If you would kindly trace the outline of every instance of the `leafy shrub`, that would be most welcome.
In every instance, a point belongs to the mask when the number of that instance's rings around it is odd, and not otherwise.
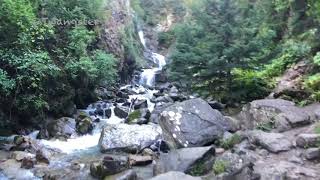
[[[15,81],[11,79],[8,78],[7,74],[4,70],[0,69],[0,93],[3,95],[7,95],[12,91],[15,86]]]
[[[173,43],[174,39],[175,38],[174,33],[173,31],[168,31],[170,32],[160,32],[158,36],[158,40],[159,44],[160,45],[166,48],[167,48]]]
[[[320,91],[320,73],[314,75],[312,75],[307,78],[305,82],[305,86],[314,91]]]
[[[200,163],[198,163],[193,167],[192,168],[190,172],[190,175],[195,176],[200,176],[204,174],[206,169],[204,163],[198,162]]]
[[[314,56],[313,60],[314,64],[317,64],[315,65],[320,66],[320,52],[319,52]]]

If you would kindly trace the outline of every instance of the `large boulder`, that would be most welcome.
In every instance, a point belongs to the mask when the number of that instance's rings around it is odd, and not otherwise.
[[[47,129],[50,137],[61,138],[59,137],[67,138],[71,136],[72,135],[76,134],[76,123],[75,119],[70,118],[66,117],[65,117],[49,122],[47,126]]]
[[[209,104],[205,101],[201,99],[193,99],[175,104],[165,109],[161,114],[160,121],[159,123],[163,131],[165,141],[168,143],[171,148],[194,147],[202,146],[213,142],[221,138],[224,132],[230,130],[230,126],[226,122],[222,114],[218,111],[211,108]]]
[[[118,124],[116,125],[109,125],[103,128],[99,141],[99,145],[101,152],[123,151],[126,152],[138,152],[156,142],[160,137],[161,133],[161,128],[157,125],[153,124],[143,125],[136,125]]]
[[[155,174],[160,174],[165,173],[171,171],[177,171],[186,173],[191,174],[197,171],[197,173],[202,175],[207,173],[212,170],[212,166],[214,162],[215,151],[215,147],[195,147],[193,148],[186,148],[174,150],[166,154],[164,153],[161,154],[159,159],[156,163],[155,170]]]
[[[319,146],[320,138],[320,134],[299,134],[297,137],[296,142],[297,146],[302,148],[311,147],[317,147]]]
[[[248,132],[247,136],[249,140],[252,144],[255,144],[260,146],[264,148],[273,153],[277,153],[290,150],[293,145],[292,145],[291,141],[286,138],[283,134],[277,133],[269,133],[258,130],[256,130]]]
[[[310,115],[315,113],[308,111],[304,108],[300,108],[296,106],[293,102],[285,100],[279,99],[264,99],[262,100],[257,100],[252,102],[245,106],[240,114],[240,118],[242,121],[242,128],[249,129],[273,126],[277,131],[281,132],[289,130],[294,127],[309,124],[314,120]]]
[[[168,172],[164,174],[162,174],[150,179],[151,180],[201,180],[201,178],[199,177],[195,177],[188,175],[185,174],[181,172],[173,171],[169,171],[171,172]]]

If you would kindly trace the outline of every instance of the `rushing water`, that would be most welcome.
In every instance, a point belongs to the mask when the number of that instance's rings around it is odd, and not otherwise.
[[[153,87],[155,84],[155,77],[157,73],[159,73],[166,64],[166,61],[164,56],[160,54],[153,52],[151,52],[151,60],[159,67],[157,67],[150,69],[143,69],[143,73],[142,71],[141,76],[139,83],[142,85],[148,86],[149,87]],[[138,32],[140,40],[144,47],[146,52],[151,51],[147,48],[146,43],[146,42],[143,31],[141,30]]]
[[[71,137],[65,141],[59,140],[40,140],[40,143],[48,147],[58,149],[63,153],[57,157],[51,160],[50,164],[50,168],[63,168],[70,164],[71,160],[76,159],[86,159],[86,158],[91,160],[95,158],[99,159],[102,155],[99,151],[98,144],[101,132],[103,127],[109,124],[115,124],[124,123],[125,120],[115,116],[114,111],[115,106],[111,103],[103,102],[98,102],[88,106],[84,111],[88,114],[90,114],[96,110],[98,103],[100,107],[102,107],[103,111],[110,108],[112,113],[110,118],[107,118],[105,114],[102,116],[92,116],[93,119],[99,118],[101,120],[96,124],[92,133],[87,135]],[[157,91],[146,88],[143,86],[151,87],[155,85],[155,76],[166,64],[165,57],[159,54],[152,52],[152,61],[158,66],[151,69],[144,69],[142,73],[141,72],[140,86],[132,87],[132,90],[135,91],[135,94],[129,96],[128,102],[132,102],[133,99],[146,100],[148,101],[148,109],[152,112],[154,109],[154,104],[150,100]],[[38,179],[34,177],[32,172],[28,170],[20,170],[18,171],[28,178],[24,179]],[[146,42],[144,36],[143,31],[139,31],[139,35],[141,42],[147,52]],[[35,138],[38,133],[39,132],[35,132],[29,135],[30,137]],[[0,179],[6,179],[5,175],[0,173]],[[7,140],[12,140],[13,136],[6,139]],[[120,89],[128,88],[129,85],[121,88]],[[122,103],[118,103],[117,105],[122,105]],[[17,170],[12,170],[13,172]]]
[[[104,116],[92,116],[93,119],[99,118],[100,122],[96,124],[92,134],[76,137],[72,137],[66,141],[56,140],[40,140],[43,144],[49,147],[58,149],[65,153],[71,153],[76,152],[80,150],[91,149],[89,148],[97,147],[100,136],[101,131],[104,126],[110,124],[115,124],[124,123],[125,119],[121,119],[114,114],[114,106],[110,103],[112,115],[109,119]],[[146,89],[141,86],[134,88],[133,89],[137,94],[129,96],[128,102],[131,102],[132,99],[144,100],[148,100],[148,109],[152,112],[154,108],[154,104],[150,100],[154,93],[158,91]],[[90,104],[86,110],[82,110],[88,113],[96,111],[96,104]],[[104,102],[98,102],[102,107]],[[121,88],[121,89],[126,88],[126,86]],[[117,104],[122,106],[122,103]],[[109,108],[109,105],[104,107]]]

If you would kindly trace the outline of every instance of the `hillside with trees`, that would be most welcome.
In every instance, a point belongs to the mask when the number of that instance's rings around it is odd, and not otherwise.
[[[0,180],[235,180],[320,180],[320,0],[0,0]]]

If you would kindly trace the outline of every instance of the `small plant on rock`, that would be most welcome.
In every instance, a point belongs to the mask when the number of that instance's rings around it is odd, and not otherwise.
[[[216,161],[213,166],[213,170],[216,175],[222,174],[222,173],[226,172],[227,166],[227,162],[219,160],[220,161]]]
[[[136,119],[140,118],[141,114],[142,113],[138,110],[134,111],[133,112],[129,114],[128,118],[128,122],[131,122],[135,120]]]
[[[241,142],[241,136],[237,134],[234,134],[233,136],[227,139],[222,141],[221,143],[221,147],[225,149],[230,149],[234,147],[234,145],[235,145]]]
[[[195,176],[199,176],[203,175],[205,171],[205,167],[203,163],[199,163],[195,165],[190,172],[190,175]]]

